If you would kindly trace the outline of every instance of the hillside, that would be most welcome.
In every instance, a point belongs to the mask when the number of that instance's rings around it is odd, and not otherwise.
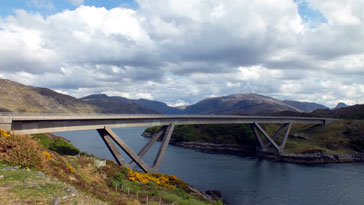
[[[49,113],[100,113],[105,112],[102,108],[92,105],[67,95],[61,94],[46,88],[39,88],[30,86],[26,86],[15,82],[3,79],[0,79],[0,91],[1,95],[0,102],[0,112],[26,112]]]
[[[317,103],[309,102],[304,102],[289,100],[283,100],[282,102],[289,105],[293,106],[305,112],[311,112],[317,109],[327,109],[329,108],[325,106]]]
[[[250,93],[252,94],[238,94],[220,97],[210,98],[205,99],[193,105],[187,106],[185,110],[185,114],[237,114],[260,115],[268,115],[272,113],[287,110],[297,111],[300,112],[301,110],[293,106],[284,103],[280,101],[273,98],[261,95]]]
[[[222,204],[221,201],[213,201],[176,177],[164,174],[148,174],[117,165],[114,161],[104,160],[91,156],[86,153],[79,153],[79,150],[58,136],[39,134],[32,136],[16,136],[0,130],[0,198],[1,204],[187,204],[205,205],[210,204]]]
[[[364,104],[358,104],[360,105],[346,106],[348,107],[338,108],[333,110],[325,109],[320,109],[310,113],[314,116],[323,117],[335,118],[348,119],[364,119]]]
[[[160,114],[157,111],[143,107],[136,103],[126,98],[114,96],[110,97],[104,94],[94,94],[96,95],[92,95],[81,98],[80,100],[96,106],[101,107],[107,111],[109,113],[113,113],[132,114]]]
[[[361,105],[354,105],[332,110],[328,109],[318,109],[312,112],[308,113],[292,111],[281,111],[276,113],[272,113],[272,115],[277,116],[286,116],[307,117],[318,117],[331,118],[344,119],[363,120],[364,118],[364,104],[359,104]]]

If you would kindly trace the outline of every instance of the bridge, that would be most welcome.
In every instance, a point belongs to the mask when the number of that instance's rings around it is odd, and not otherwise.
[[[213,115],[101,115],[69,114],[65,115],[55,114],[34,114],[0,113],[0,128],[13,134],[19,135],[43,133],[69,131],[96,129],[109,150],[118,164],[132,168],[137,164],[144,172],[158,172],[162,162],[175,125],[208,124],[250,124],[259,146],[261,150],[265,150],[271,146],[278,152],[284,151],[290,130],[293,123],[301,123],[326,125],[334,119],[322,118],[294,117],[260,116]],[[123,127],[134,127],[136,126],[161,126],[161,129],[151,137],[150,141],[137,153],[132,150],[117,134],[113,132],[112,128]],[[163,139],[155,159],[152,166],[148,165],[142,158],[152,146],[159,138]],[[261,126],[262,123],[273,123],[282,124],[273,136],[269,136]],[[133,161],[127,164],[117,147],[118,145]],[[283,133],[283,139],[279,144],[275,141]]]

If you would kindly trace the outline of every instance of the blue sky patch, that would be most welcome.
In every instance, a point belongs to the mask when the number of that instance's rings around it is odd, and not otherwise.
[[[79,5],[72,4],[72,0],[1,0],[0,13],[0,17],[4,17],[15,14],[14,11],[20,9],[25,10],[31,13],[39,13],[45,16],[50,15],[57,13],[66,9],[71,10],[77,8]],[[138,5],[135,0],[84,0],[83,5],[100,7],[104,7],[107,9],[118,7],[130,8],[131,9],[137,9]]]
[[[294,0],[294,1],[298,6],[298,12],[304,22],[308,23],[311,27],[318,27],[316,26],[322,23],[327,23],[328,21],[326,17],[319,11],[318,10],[314,10],[307,1],[303,0]]]

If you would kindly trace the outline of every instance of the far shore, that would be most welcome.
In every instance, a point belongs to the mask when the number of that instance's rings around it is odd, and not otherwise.
[[[338,163],[345,163],[360,162],[364,162],[364,153],[357,153],[335,154],[330,154],[326,152],[318,150],[314,152],[306,153],[284,153],[266,152],[260,151],[254,146],[247,146],[232,144],[217,144],[205,142],[176,142],[171,139],[170,145],[176,146],[188,149],[192,149],[198,151],[219,154],[230,154],[239,156],[250,157],[254,157],[258,158],[271,160],[279,162],[285,162],[301,164],[315,164]],[[142,136],[149,138],[152,133],[144,132]]]

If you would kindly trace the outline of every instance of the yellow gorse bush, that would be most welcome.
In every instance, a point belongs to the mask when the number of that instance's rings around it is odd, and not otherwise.
[[[43,148],[35,141],[30,136],[24,135],[26,136],[9,135],[8,137],[0,137],[0,159],[12,165],[16,165],[20,167],[28,168],[41,169],[46,165],[46,158],[42,154]],[[3,136],[3,132],[2,135]]]
[[[9,137],[10,136],[10,132],[9,131],[5,131],[1,129],[0,130],[0,136],[3,137]]]
[[[70,165],[67,165],[67,169],[72,173],[74,172],[74,168]]]
[[[45,151],[43,151],[42,154],[46,159],[47,161],[51,160],[51,156],[49,152]]]
[[[175,176],[170,176],[163,174],[153,174],[145,173],[137,171],[134,171],[130,169],[128,169],[129,173],[126,175],[130,181],[135,181],[140,182],[144,184],[147,184],[153,182],[157,185],[160,186],[165,187],[169,189],[175,189],[177,184],[181,183],[185,183],[179,179]]]

